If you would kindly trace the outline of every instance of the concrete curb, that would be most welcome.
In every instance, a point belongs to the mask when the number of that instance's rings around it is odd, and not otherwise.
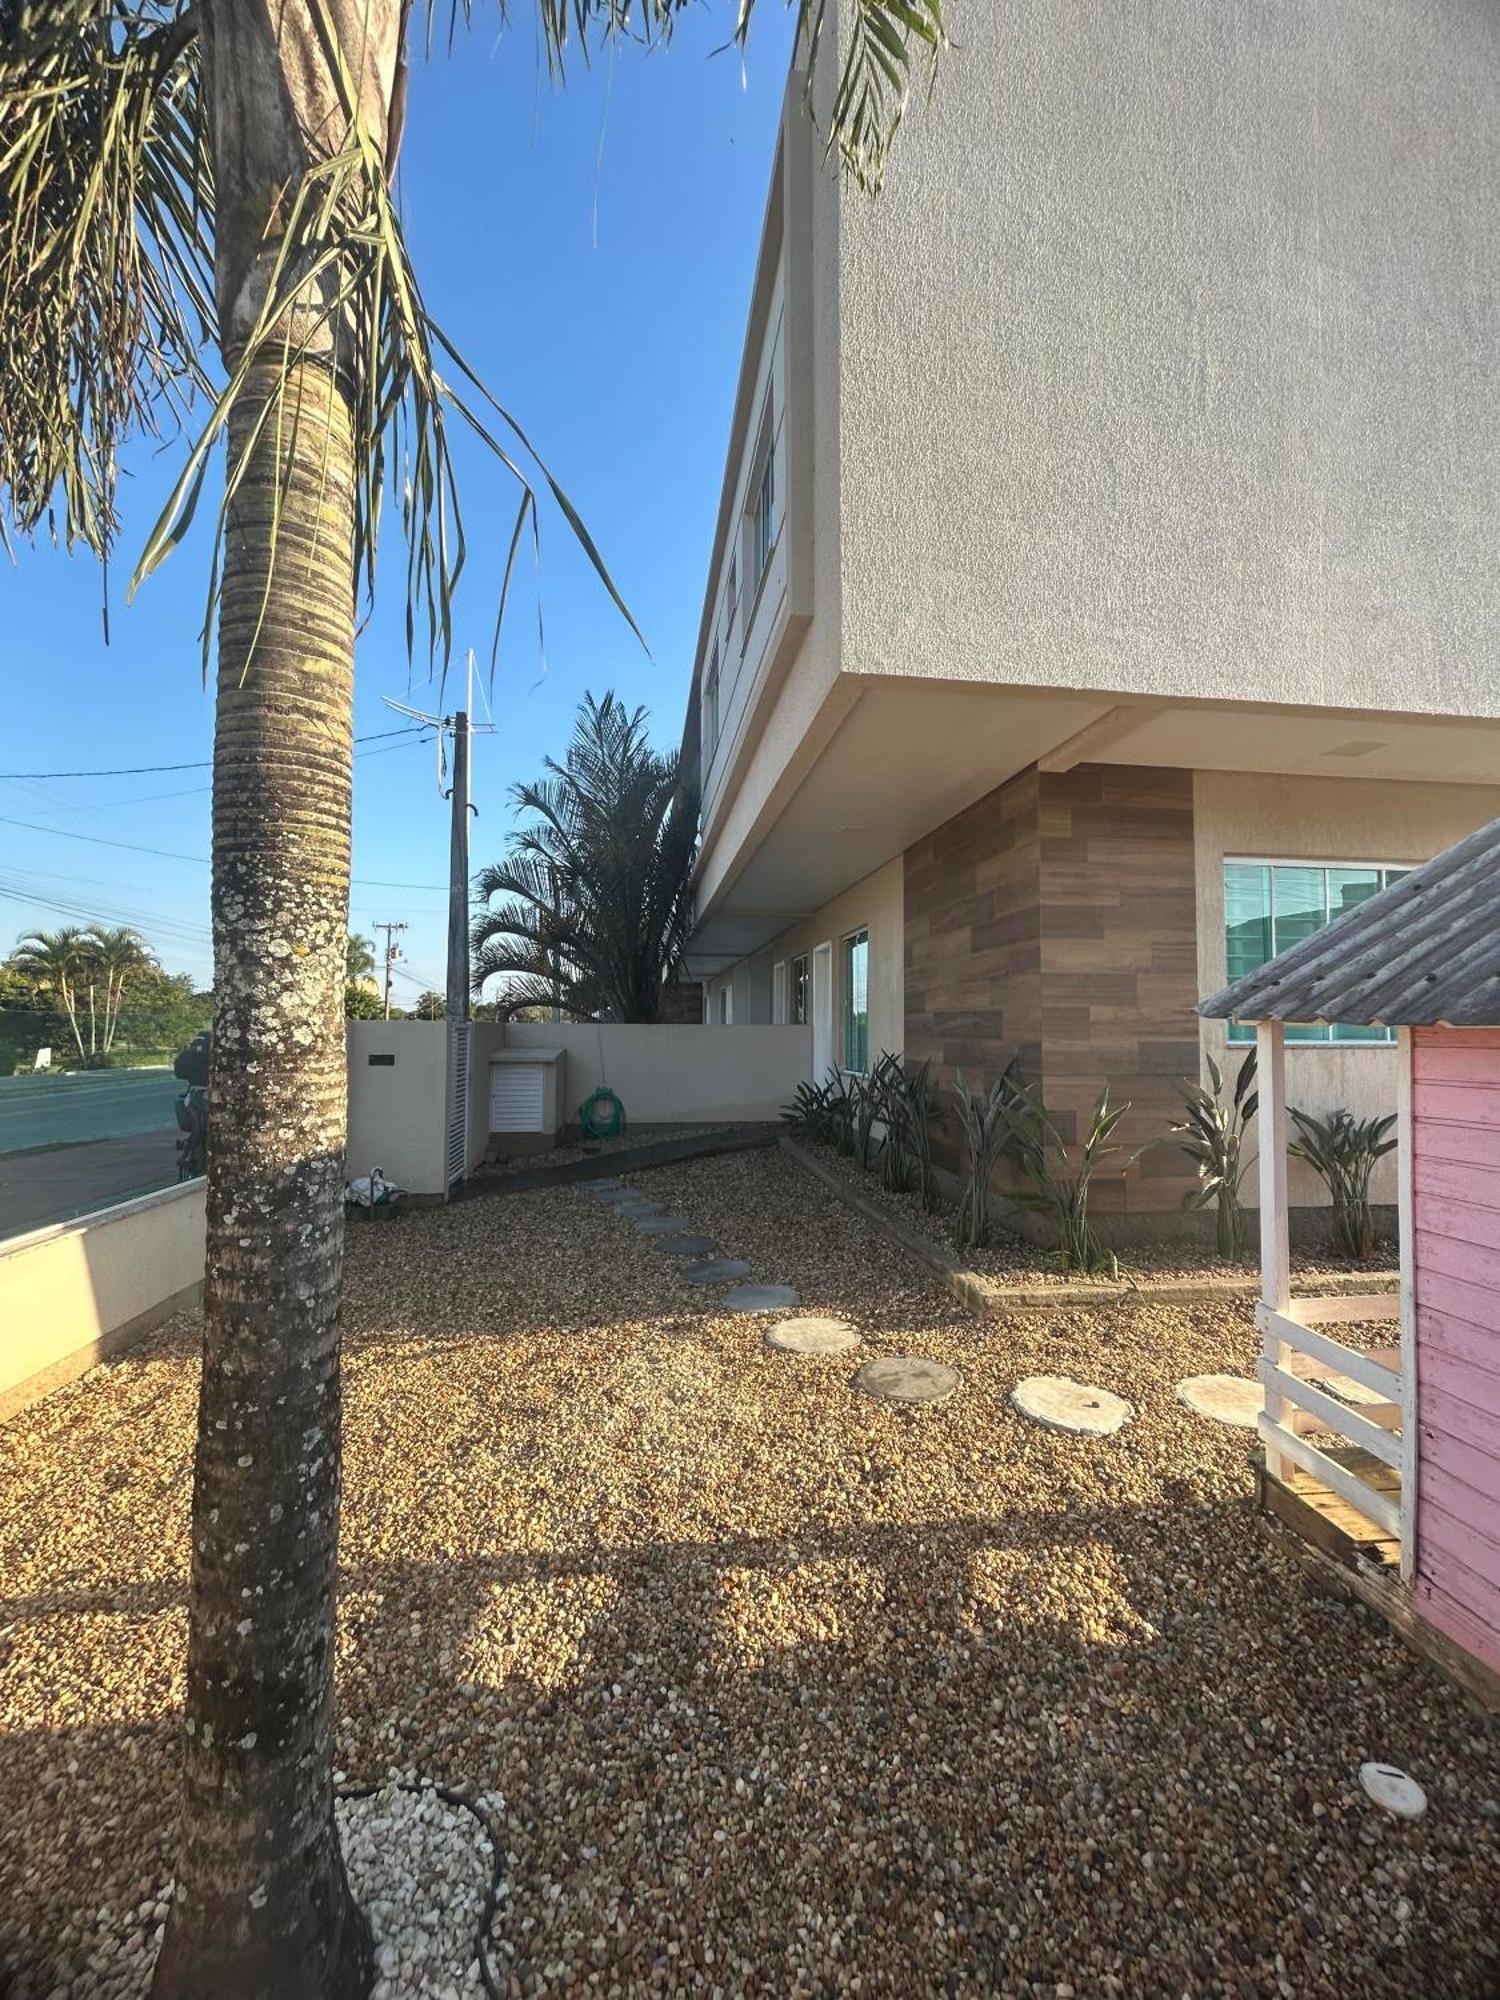
[[[847,1207],[883,1232],[939,1277],[961,1304],[981,1315],[1106,1304],[1193,1304],[1235,1299],[1254,1300],[1259,1294],[1258,1280],[1248,1277],[1208,1275],[1146,1282],[1064,1282],[1043,1286],[1010,1285],[969,1269],[952,1251],[915,1230],[881,1204],[867,1196],[795,1140],[783,1134],[780,1147],[824,1185]],[[1400,1274],[1390,1270],[1375,1270],[1324,1274],[1317,1279],[1317,1290],[1323,1297],[1397,1290]]]
[[[459,1201],[581,1183],[649,1169],[693,1158],[776,1145],[782,1129],[779,1125],[756,1124],[624,1147],[579,1159],[502,1174],[478,1175],[466,1180],[454,1198]]]

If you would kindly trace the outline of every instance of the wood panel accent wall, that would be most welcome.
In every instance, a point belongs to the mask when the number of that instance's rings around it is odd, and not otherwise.
[[[1113,1100],[1133,1103],[1118,1135],[1123,1144],[1147,1148],[1130,1172],[1097,1182],[1097,1207],[1102,1214],[1177,1210],[1192,1177],[1167,1128],[1178,1109],[1178,1078],[1197,1075],[1198,1054],[1192,773],[1146,767],[1081,765],[1068,773],[1022,772],[908,850],[905,865],[905,1048],[910,1060],[928,1060],[945,1083],[961,1068],[971,1081],[990,1080],[1013,1055],[1026,1075],[1040,1080],[1049,1108],[1069,1139],[1107,1081]],[[944,1164],[958,1165],[956,1131],[942,1132],[937,1149]]]

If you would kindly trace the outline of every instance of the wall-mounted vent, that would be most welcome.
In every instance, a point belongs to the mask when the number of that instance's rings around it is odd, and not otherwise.
[[[372,1066],[393,1067],[396,1062],[395,1053],[371,1053],[367,1055],[367,1065]]]

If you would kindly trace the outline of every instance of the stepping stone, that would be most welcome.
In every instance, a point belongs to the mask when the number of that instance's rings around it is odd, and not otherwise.
[[[660,1214],[664,1205],[660,1202],[642,1197],[633,1200],[617,1202],[614,1206],[614,1213],[627,1219],[634,1220],[652,1217]]]
[[[1413,1819],[1420,1817],[1427,1808],[1427,1797],[1423,1787],[1400,1768],[1375,1761],[1367,1761],[1360,1765],[1360,1782],[1367,1795],[1385,1810],[1399,1817]]]
[[[720,1304],[724,1309],[741,1313],[753,1313],[781,1311],[800,1303],[800,1294],[792,1287],[786,1285],[749,1283],[737,1285],[722,1297]]]
[[[624,1191],[624,1184],[617,1178],[606,1178],[580,1183],[580,1191],[599,1198],[613,1200]]]
[[[1331,1372],[1314,1379],[1324,1388],[1340,1400],[1357,1407],[1383,1404],[1386,1400],[1382,1392],[1372,1389],[1348,1376],[1338,1372]]]
[[[782,1351],[805,1355],[839,1355],[853,1350],[861,1344],[861,1337],[855,1330],[834,1317],[805,1316],[783,1320],[768,1330],[765,1337],[767,1345]]]
[[[703,1256],[715,1247],[713,1239],[706,1236],[687,1234],[658,1236],[655,1247],[671,1256],[698,1258]]]
[[[1100,1436],[1115,1434],[1134,1414],[1131,1404],[1107,1390],[1057,1376],[1036,1376],[1020,1381],[1012,1393],[1011,1402],[1022,1415],[1046,1428],[1065,1433]]]
[[[863,1365],[854,1376],[855,1386],[876,1399],[898,1405],[932,1405],[944,1402],[954,1394],[960,1383],[959,1372],[951,1366],[920,1357],[904,1355],[881,1356]]]
[[[1251,1379],[1228,1374],[1215,1373],[1185,1378],[1176,1385],[1176,1395],[1189,1409],[1211,1420],[1254,1431],[1264,1404],[1264,1390],[1261,1384]]]
[[[727,1283],[748,1277],[751,1267],[748,1262],[732,1258],[708,1258],[702,1262],[690,1265],[680,1273],[687,1282],[706,1285]]]
[[[635,1226],[640,1233],[654,1236],[688,1234],[692,1226],[689,1219],[678,1216],[656,1214],[636,1217]]]

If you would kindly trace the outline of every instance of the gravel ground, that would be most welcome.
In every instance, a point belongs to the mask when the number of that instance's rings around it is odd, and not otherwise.
[[[1120,1279],[1099,1280],[1104,1291],[1116,1290],[1120,1280],[1156,1281],[1190,1277],[1242,1278],[1246,1284],[1259,1284],[1259,1261],[1250,1258],[1237,1265],[1225,1263],[1214,1254],[1210,1245],[1175,1244],[1135,1245],[1119,1251]],[[798,1141],[857,1190],[951,1251],[952,1206],[930,1213],[915,1192],[894,1193],[883,1187],[878,1170],[864,1170],[832,1146],[799,1135]],[[989,1245],[962,1253],[965,1264],[978,1273],[1019,1286],[1085,1282],[1075,1273],[1063,1270],[1034,1243],[996,1223]],[[1292,1248],[1292,1270],[1301,1282],[1336,1275],[1344,1279],[1364,1269],[1376,1278],[1397,1268],[1397,1242],[1380,1239],[1372,1262],[1362,1267],[1328,1249]]]
[[[489,1796],[505,1852],[497,1953],[514,1994],[1008,1995],[1470,2000],[1496,1994],[1500,1760],[1496,1731],[1367,1613],[1317,1595],[1251,1516],[1247,1437],[1192,1416],[1171,1393],[1184,1374],[1250,1367],[1255,1343],[1246,1306],[1101,1306],[979,1321],[781,1154],[708,1158],[632,1178],[773,1281],[864,1332],[860,1353],[821,1361],[767,1350],[762,1319],[724,1315],[606,1203],[563,1188],[415,1214],[351,1243],[340,1759],[352,1782],[408,1773]],[[150,1924],[169,1879],[195,1365],[192,1323],[180,1323],[0,1431],[0,1958],[18,1995],[89,1991],[87,1956]],[[1062,1372],[1117,1390],[1141,1412],[1116,1438],[1071,1440],[1033,1427],[1007,1405],[1017,1377]],[[941,1409],[903,1415],[850,1390],[860,1360],[902,1350],[957,1365],[963,1385]],[[1432,1799],[1420,1822],[1386,1818],[1358,1788],[1366,1757],[1408,1768]],[[432,1907],[418,1885],[405,1921]]]

